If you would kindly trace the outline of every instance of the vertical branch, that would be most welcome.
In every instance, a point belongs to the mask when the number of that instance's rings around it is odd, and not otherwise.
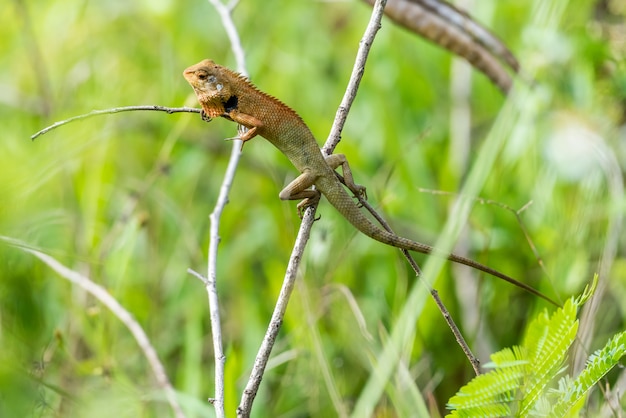
[[[208,252],[208,275],[205,284],[208,298],[213,344],[215,364],[215,393],[214,398],[210,400],[213,404],[218,418],[225,417],[224,404],[224,375],[225,357],[222,344],[221,324],[219,312],[219,301],[217,289],[217,256],[219,241],[220,241],[219,230],[221,215],[228,200],[228,195],[230,191],[240,156],[240,148],[239,141],[234,141],[228,166],[220,190],[217,202],[213,211],[210,215],[210,240]]]
[[[225,357],[222,344],[221,324],[219,312],[219,302],[217,290],[217,252],[220,239],[219,228],[222,211],[228,201],[228,197],[241,154],[241,140],[235,140],[232,145],[231,154],[228,165],[215,207],[210,216],[210,240],[208,252],[208,273],[205,285],[207,292],[210,314],[215,364],[215,393],[214,398],[210,400],[213,404],[218,418],[225,417],[224,404],[224,373]],[[236,3],[230,7],[217,0],[208,0],[218,13],[231,43],[231,47],[237,61],[237,69],[243,74],[247,74],[245,67],[245,56],[237,30],[232,19],[231,13]]]
[[[237,65],[237,71],[242,74],[248,76],[245,59],[245,55],[237,29],[232,19],[232,12],[238,3],[238,0],[231,1],[231,4],[226,5],[220,2],[220,0],[208,0],[211,5],[213,6],[220,16],[224,28],[230,41],[232,51],[235,57]]]

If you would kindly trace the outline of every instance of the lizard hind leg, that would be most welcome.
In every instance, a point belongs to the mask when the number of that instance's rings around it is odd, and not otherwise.
[[[360,198],[367,200],[366,186],[359,185],[354,182],[353,176],[347,159],[344,154],[333,154],[325,156],[326,162],[333,171],[337,169],[340,165],[342,167],[343,179],[342,183],[347,187],[354,193],[355,197]]]
[[[299,176],[287,185],[279,194],[279,198],[282,200],[302,200],[297,206],[299,216],[302,218],[304,209],[310,206],[317,204],[320,198],[320,192],[317,190],[311,189],[317,177],[306,171]]]

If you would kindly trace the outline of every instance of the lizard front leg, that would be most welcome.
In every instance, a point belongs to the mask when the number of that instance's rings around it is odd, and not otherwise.
[[[320,198],[320,191],[311,189],[315,181],[316,177],[307,170],[287,185],[279,194],[279,198],[282,200],[302,200],[297,206],[299,216],[302,218],[304,209],[317,203]]]
[[[347,159],[344,154],[333,154],[325,156],[326,163],[330,166],[333,171],[337,169],[340,165],[342,167],[343,179],[343,183],[354,193],[355,197],[362,198],[367,200],[366,187],[356,184],[353,179],[352,172],[349,166]]]
[[[258,134],[257,130],[263,127],[263,122],[256,118],[250,115],[243,113],[236,109],[234,109],[226,114],[228,118],[238,123],[243,126],[249,129],[246,131],[241,130],[243,129],[238,129],[238,137],[230,139],[239,139],[243,141],[242,148],[246,141],[253,139]]]

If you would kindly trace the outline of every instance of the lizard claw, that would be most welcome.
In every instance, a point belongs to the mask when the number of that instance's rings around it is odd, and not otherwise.
[[[369,200],[368,199],[366,189],[366,187],[359,185],[355,184],[351,189],[357,199]]]
[[[297,206],[297,210],[299,218],[302,220],[304,216],[304,212],[308,206],[301,206],[301,204],[298,204]]]
[[[298,214],[300,219],[302,220],[304,215],[304,211],[308,208],[308,206],[306,207],[298,207]],[[319,214],[312,220],[315,222],[321,219],[321,214]]]
[[[242,141],[241,145],[240,152],[243,151],[243,147],[247,141],[248,141],[254,137],[256,135],[250,135],[249,132],[255,132],[240,124],[238,126],[238,135],[234,137],[223,139],[226,141],[236,140],[240,140]]]
[[[298,214],[301,220],[302,218],[303,220],[304,212],[307,208],[316,204],[319,202],[319,195],[315,196],[317,197],[309,197],[302,200],[297,206]]]
[[[244,151],[243,150],[243,146],[245,145],[246,140],[241,140],[243,139],[239,136],[234,136],[236,137],[224,138],[224,141],[230,141],[239,140],[243,141],[241,143],[240,152]]]
[[[201,117],[202,120],[206,122],[210,122],[212,119],[205,111],[203,108],[200,113]]]

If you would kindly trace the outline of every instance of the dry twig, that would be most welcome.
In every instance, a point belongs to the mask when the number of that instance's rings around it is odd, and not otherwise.
[[[223,179],[217,201],[213,211],[210,215],[210,239],[208,251],[208,279],[204,282],[208,297],[215,363],[215,395],[210,401],[214,407],[218,418],[225,417],[224,404],[224,374],[225,356],[223,352],[220,317],[219,312],[219,302],[217,290],[217,252],[220,239],[219,232],[220,221],[222,212],[228,201],[228,197],[241,154],[241,140],[235,140],[232,145],[231,154],[226,172]],[[223,25],[230,40],[232,50],[236,58],[238,71],[243,74],[247,74],[245,66],[245,57],[242,45],[231,14],[238,1],[234,1],[227,5],[218,0],[208,0],[219,14]]]
[[[68,119],[56,122],[32,135],[31,138],[33,140],[42,135],[47,133],[52,130],[59,127],[72,122],[106,114],[112,114],[131,111],[162,111],[170,114],[183,112],[192,113],[200,113],[201,110],[197,108],[190,108],[186,107],[180,108],[173,108],[155,105],[140,105],[136,106],[132,106],[111,108],[102,110],[94,110],[88,113],[72,117]]]
[[[57,260],[50,256],[34,249],[21,245],[21,249],[32,254],[38,258],[64,278],[82,288],[97,299],[103,304],[126,326],[137,342],[149,363],[154,373],[157,384],[164,392],[167,400],[173,410],[176,417],[181,418],[185,416],[177,400],[175,392],[166,374],[165,369],[149,339],[142,327],[133,317],[106,289],[92,281],[87,277],[61,264]]]

